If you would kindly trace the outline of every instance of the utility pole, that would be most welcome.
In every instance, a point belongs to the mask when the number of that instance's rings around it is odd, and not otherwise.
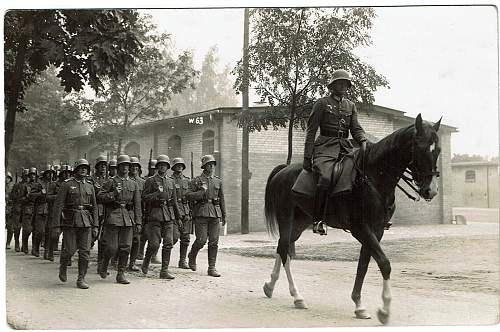
[[[249,135],[248,128],[245,124],[242,129],[242,161],[241,210],[241,234],[249,234]],[[249,35],[249,8],[244,8],[244,26],[243,49],[243,65],[244,75],[242,89],[242,112],[244,113],[249,111],[249,86],[248,73],[249,61],[248,57]]]

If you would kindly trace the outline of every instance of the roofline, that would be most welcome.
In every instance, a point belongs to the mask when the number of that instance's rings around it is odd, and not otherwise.
[[[451,162],[451,166],[454,167],[476,166],[499,166],[499,162],[497,161],[465,161],[461,162]]]

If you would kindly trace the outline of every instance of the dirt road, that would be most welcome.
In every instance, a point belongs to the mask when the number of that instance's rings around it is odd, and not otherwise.
[[[367,320],[358,320],[353,317],[354,304],[349,300],[356,269],[356,260],[359,247],[348,234],[333,230],[326,238],[306,234],[297,251],[303,259],[293,261],[292,268],[297,285],[309,308],[305,310],[294,309],[283,271],[271,300],[262,293],[262,284],[268,280],[274,261],[269,255],[274,244],[265,234],[253,234],[246,236],[228,236],[221,239],[222,244],[218,265],[223,278],[206,277],[206,250],[199,254],[199,271],[195,272],[171,268],[177,279],[168,281],[158,279],[160,265],[154,265],[151,276],[145,277],[138,273],[129,276],[131,285],[119,285],[114,282],[115,272],[103,281],[95,272],[95,262],[91,263],[87,280],[92,287],[88,290],[75,289],[76,266],[69,267],[67,284],[57,279],[57,264],[8,250],[6,256],[6,305],[8,322],[16,328],[37,329],[190,328],[371,326],[381,325],[375,317],[376,310],[381,304],[381,276],[372,260],[363,291],[363,298],[366,306],[374,318]],[[499,257],[498,224],[475,223],[464,226],[455,225],[395,227],[386,235],[383,245],[392,261],[392,315],[389,325],[478,325],[499,323]]]

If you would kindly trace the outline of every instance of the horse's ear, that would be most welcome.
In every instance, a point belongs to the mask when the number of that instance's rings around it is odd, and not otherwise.
[[[435,123],[433,127],[436,132],[438,131],[440,127],[440,123],[442,119],[442,117],[441,117],[438,122]]]
[[[417,135],[421,135],[423,133],[422,118],[420,112],[416,118],[415,123],[416,133]]]

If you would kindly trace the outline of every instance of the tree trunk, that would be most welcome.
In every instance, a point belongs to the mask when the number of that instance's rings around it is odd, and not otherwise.
[[[293,131],[295,119],[295,114],[296,110],[295,109],[295,105],[292,105],[290,113],[290,117],[288,129],[288,154],[286,164],[290,165],[292,157],[293,141],[292,143],[293,137]]]
[[[14,66],[14,71],[12,77],[5,77],[4,80],[11,79],[13,89],[8,97],[7,110],[7,112],[4,124],[5,134],[5,167],[8,168],[9,160],[9,155],[14,136],[15,122],[20,97],[22,89],[23,70],[25,59],[27,43],[24,37],[19,40],[19,45]]]

